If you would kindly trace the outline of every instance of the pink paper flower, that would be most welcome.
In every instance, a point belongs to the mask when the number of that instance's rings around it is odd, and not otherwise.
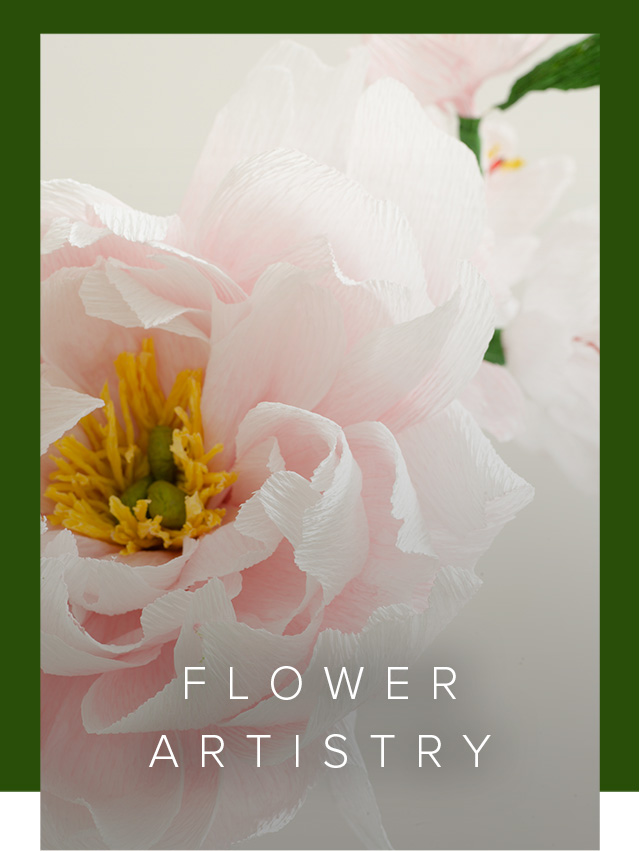
[[[451,103],[459,115],[470,117],[476,114],[474,101],[477,90],[488,78],[511,69],[542,44],[550,36],[539,34],[428,34],[389,35],[373,34],[365,37],[371,59],[370,76],[373,80],[388,76],[395,77],[407,85],[424,105],[435,104],[441,106]]]
[[[542,238],[538,234],[573,179],[574,165],[569,157],[553,156],[530,162],[522,160],[513,130],[504,122],[487,119],[482,131],[488,214],[486,229],[474,260],[492,289],[506,362],[505,367],[485,361],[460,397],[481,425],[500,440],[514,439],[532,451],[546,451],[577,487],[588,492],[597,491],[599,438],[599,223],[595,207],[574,212],[550,228]]]
[[[503,327],[514,316],[519,305],[514,288],[522,279],[540,240],[538,229],[547,222],[574,179],[575,163],[569,156],[555,154],[530,161],[522,157],[522,148],[511,125],[505,121],[490,117],[482,122],[481,133],[487,206],[487,222],[480,246],[472,260],[489,285],[495,300],[497,327]]]
[[[473,567],[499,530],[531,497],[531,489],[501,461],[457,397],[478,369],[495,325],[491,294],[468,261],[483,230],[483,185],[470,151],[432,125],[412,95],[397,82],[385,81],[363,92],[365,63],[358,54],[344,68],[330,69],[295,44],[273,51],[217,119],[179,216],[162,218],[139,213],[99,190],[69,181],[53,181],[43,187],[43,513],[49,517],[43,536],[43,847],[169,848],[218,847],[284,826],[323,769],[319,749],[325,732],[350,731],[351,712],[384,682],[387,664],[408,664],[478,588]],[[387,844],[352,735],[348,773],[328,772],[347,816],[368,848]],[[323,666],[367,667],[357,699],[330,699]],[[270,675],[283,664],[300,670],[304,686],[298,698],[284,702],[270,694]],[[149,473],[182,493],[177,504],[154,502],[148,482],[141,498],[127,497]],[[200,734],[224,736],[225,766],[200,767]],[[178,762],[147,767],[162,733],[169,734]],[[156,429],[166,435],[171,472],[154,473]],[[184,699],[184,667],[205,665],[205,682]],[[262,768],[255,768],[255,745],[246,734],[265,734]],[[235,670],[238,701],[229,699],[228,667]],[[294,735],[301,736],[301,767],[294,763]]]
[[[516,316],[505,328],[502,334],[508,369],[522,388],[525,396],[525,424],[517,439],[530,449],[546,451],[578,488],[591,493],[597,492],[599,463],[599,378],[600,356],[599,315],[599,221],[597,208],[585,208],[564,217],[543,239],[533,258],[525,279],[521,308]]]
[[[479,245],[472,259],[488,283],[494,298],[497,328],[505,328],[518,312],[520,303],[519,287],[526,275],[540,242],[538,229],[546,222],[573,179],[576,166],[568,156],[550,156],[531,161],[523,160],[515,131],[507,122],[489,116],[481,125],[482,155],[487,205],[486,225]],[[522,388],[508,368],[485,361],[461,396],[463,402],[472,412],[481,426],[501,441],[510,440],[526,431],[525,402]]]

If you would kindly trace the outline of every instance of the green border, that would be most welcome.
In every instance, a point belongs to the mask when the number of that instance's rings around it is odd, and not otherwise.
[[[636,188],[638,184],[638,90],[637,85],[638,43],[631,29],[612,25],[602,38],[604,96],[601,101],[601,167],[602,251],[601,318],[603,349],[601,371],[601,457],[600,682],[600,791],[638,791],[638,553],[636,542],[638,503],[631,473],[638,469],[637,368],[638,263],[637,258],[638,210]]]
[[[3,80],[12,82],[4,90],[4,226],[5,240],[2,282],[3,328],[2,382],[4,406],[3,475],[12,488],[3,501],[4,525],[1,585],[3,601],[0,638],[3,658],[1,713],[2,755],[0,762],[0,791],[35,791],[39,789],[39,537],[39,509],[35,510],[39,491],[39,242],[37,165],[39,154],[39,116],[38,107],[39,67],[37,35],[22,34],[12,43],[20,48],[20,59],[10,50],[2,52]]]
[[[37,179],[32,179],[39,145],[39,33],[112,32],[142,33],[149,32],[150,12],[127,6],[125,15],[113,3],[109,9],[119,26],[111,28],[98,8],[90,21],[85,6],[77,17],[69,5],[53,14],[9,27],[3,56],[5,88],[5,208],[10,219],[5,224],[5,264],[4,384],[9,384],[4,419],[13,421],[3,440],[5,481],[11,482],[11,498],[5,509],[2,639],[5,671],[1,717],[5,734],[0,769],[0,791],[35,791],[39,789],[39,752],[38,527],[34,517],[39,478],[35,449],[38,443],[39,404],[36,354],[39,338],[37,215]],[[629,386],[635,387],[635,340],[637,206],[626,204],[629,185],[635,202],[637,90],[635,86],[638,50],[633,26],[620,26],[619,18],[607,25],[601,17],[540,0],[533,16],[525,7],[509,9],[509,28],[532,32],[551,27],[556,32],[602,32],[605,97],[602,103],[602,238],[605,293],[602,316],[604,346],[602,394],[601,703],[601,791],[638,791],[638,711],[638,580],[635,545],[629,546],[628,536],[635,538],[637,501],[628,495],[630,448],[636,445],[635,408],[627,405]],[[341,32],[417,32],[427,28],[447,31],[465,21],[468,30],[480,32],[498,17],[507,23],[500,10],[483,5],[450,13],[429,9],[428,14],[396,6],[381,13],[323,4],[320,18],[303,20],[282,6],[250,12],[251,32],[323,32],[339,21]],[[210,17],[218,32],[236,33],[247,26],[247,17],[217,9]],[[196,11],[191,27],[182,9],[179,28],[165,32],[199,32],[204,18]]]

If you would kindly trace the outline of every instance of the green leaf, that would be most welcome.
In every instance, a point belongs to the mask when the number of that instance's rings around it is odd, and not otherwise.
[[[479,133],[480,118],[474,118],[459,116],[459,137],[462,142],[467,145],[474,154],[481,168],[481,145]]]
[[[497,108],[504,110],[511,106],[529,92],[545,90],[551,88],[566,90],[584,88],[599,85],[600,79],[600,34],[595,34],[574,45],[567,47],[541,63],[515,82],[507,100]]]
[[[501,329],[496,329],[485,353],[483,359],[491,363],[501,365],[505,365],[506,361],[505,355],[501,340]]]

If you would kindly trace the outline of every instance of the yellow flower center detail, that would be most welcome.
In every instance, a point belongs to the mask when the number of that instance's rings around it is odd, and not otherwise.
[[[207,502],[236,481],[236,473],[210,471],[208,464],[224,448],[220,442],[205,452],[200,405],[202,386],[202,370],[185,370],[179,373],[169,394],[166,398],[158,382],[153,341],[145,338],[139,355],[122,352],[114,362],[119,381],[120,422],[106,382],[101,394],[104,405],[97,416],[91,413],[80,421],[86,443],[69,434],[55,442],[61,456],[51,456],[57,468],[44,495],[55,502],[55,509],[48,519],[55,525],[61,525],[79,534],[121,545],[123,555],[150,548],[181,549],[185,538],[197,538],[221,524],[226,511],[222,508],[206,509]],[[158,480],[152,445],[167,434],[166,455],[176,483]],[[163,489],[169,490],[171,499],[180,501],[177,524],[175,510],[169,520],[170,507]],[[140,488],[149,494],[147,498],[137,498]],[[153,503],[157,507],[153,513],[149,509]],[[165,524],[160,511],[166,511]]]
[[[499,169],[510,170],[517,170],[521,168],[525,165],[525,161],[521,158],[504,159],[500,154],[500,146],[496,144],[488,151],[487,156],[489,163],[488,170],[490,174]]]
[[[525,165],[525,161],[521,158],[515,158],[508,160],[503,160],[499,166],[503,169],[512,170],[516,170],[521,168]]]

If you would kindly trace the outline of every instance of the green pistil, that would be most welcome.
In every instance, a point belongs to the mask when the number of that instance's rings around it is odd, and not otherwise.
[[[156,426],[151,431],[149,435],[148,450],[148,457],[151,473],[154,479],[161,480],[173,483],[175,481],[177,470],[173,455],[171,451],[171,446],[173,438],[173,429],[167,426]]]
[[[150,499],[147,515],[151,518],[161,515],[162,525],[169,529],[181,529],[186,520],[185,493],[174,485],[177,473],[177,469],[171,448],[173,437],[173,429],[167,426],[156,426],[150,431],[147,453],[151,474],[131,484],[120,496],[122,503],[132,509],[140,499]]]
[[[181,529],[186,520],[185,493],[174,485],[166,481],[156,481],[148,488],[148,495],[150,502],[148,509],[148,513],[151,518],[161,514],[162,520],[162,525],[170,529]]]
[[[120,499],[123,504],[131,508],[134,508],[138,500],[146,499],[148,489],[154,480],[152,476],[147,476],[130,485],[121,495]]]

